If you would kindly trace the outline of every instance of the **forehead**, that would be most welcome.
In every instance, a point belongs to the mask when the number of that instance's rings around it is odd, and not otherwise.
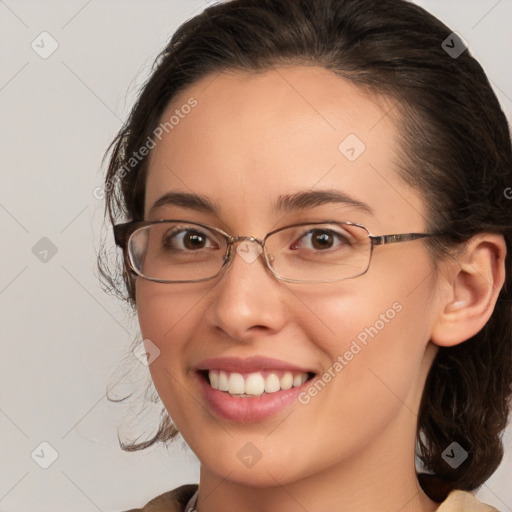
[[[391,201],[410,211],[409,215],[421,213],[423,206],[416,192],[408,187],[396,173],[397,131],[390,114],[399,107],[389,98],[368,92],[328,70],[317,66],[294,66],[276,68],[261,72],[223,72],[208,76],[182,91],[167,108],[161,119],[162,124],[172,120],[152,151],[146,187],[146,216],[154,202],[167,191],[191,192],[206,196],[219,205],[222,221],[230,222],[243,218],[269,222],[276,197],[305,190],[339,190],[371,204],[373,210],[382,215]],[[387,208],[392,220],[404,214]]]

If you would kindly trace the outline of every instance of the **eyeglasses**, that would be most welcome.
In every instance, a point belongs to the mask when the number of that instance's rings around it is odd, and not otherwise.
[[[115,242],[123,249],[126,264],[137,275],[148,280],[163,283],[187,283],[207,281],[216,277],[229,266],[236,250],[247,262],[252,262],[262,254],[268,268],[278,280],[295,283],[326,283],[340,281],[360,276],[368,270],[374,246],[410,241],[436,235],[432,233],[414,233],[374,236],[363,226],[356,223],[331,221],[295,224],[279,228],[267,234],[262,240],[249,236],[232,236],[218,228],[184,220],[158,220],[154,221],[134,221],[114,226]]]

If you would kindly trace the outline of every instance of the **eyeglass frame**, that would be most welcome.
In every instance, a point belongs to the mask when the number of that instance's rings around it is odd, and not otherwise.
[[[317,284],[337,282],[355,278],[365,274],[370,267],[374,246],[405,242],[424,238],[441,236],[437,233],[410,233],[379,235],[372,235],[364,225],[348,221],[328,221],[303,222],[281,227],[267,233],[262,240],[251,236],[233,236],[221,229],[201,223],[182,219],[160,219],[152,221],[131,221],[113,225],[115,243],[123,250],[125,263],[135,275],[139,276],[149,281],[165,284],[195,283],[208,281],[217,278],[231,263],[235,254],[233,248],[237,243],[245,241],[255,242],[261,247],[266,267],[277,280],[291,283],[312,284]],[[325,224],[348,225],[360,227],[366,232],[370,242],[370,251],[367,268],[359,274],[334,281],[306,281],[289,279],[279,276],[272,268],[268,260],[268,256],[265,249],[265,242],[272,235],[286,229],[299,226],[320,225]],[[218,272],[213,276],[196,280],[172,281],[147,277],[135,269],[130,259],[128,244],[131,235],[137,230],[144,227],[170,222],[192,224],[221,234],[227,241],[226,252],[223,257],[223,262]]]

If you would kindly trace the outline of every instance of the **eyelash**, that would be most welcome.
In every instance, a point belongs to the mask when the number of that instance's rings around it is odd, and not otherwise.
[[[325,229],[318,228],[314,229],[311,229],[306,232],[300,236],[297,240],[299,241],[304,239],[307,235],[313,235],[316,231],[322,234],[337,237],[341,242],[340,246],[346,244],[351,245],[350,240],[345,236],[340,233],[335,231],[331,229]]]

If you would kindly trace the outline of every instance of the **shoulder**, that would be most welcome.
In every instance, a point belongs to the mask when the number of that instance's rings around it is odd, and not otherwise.
[[[140,509],[132,509],[125,512],[183,512],[185,506],[198,488],[197,484],[185,485],[163,494],[153,499]],[[495,508],[481,502],[472,494],[468,492],[454,489],[440,505],[436,512],[500,512]]]
[[[500,512],[495,508],[481,502],[472,494],[468,492],[460,490],[453,490],[440,505],[436,512]]]
[[[143,508],[131,509],[125,512],[183,512],[186,505],[198,488],[198,484],[187,484],[158,496],[146,504]]]

